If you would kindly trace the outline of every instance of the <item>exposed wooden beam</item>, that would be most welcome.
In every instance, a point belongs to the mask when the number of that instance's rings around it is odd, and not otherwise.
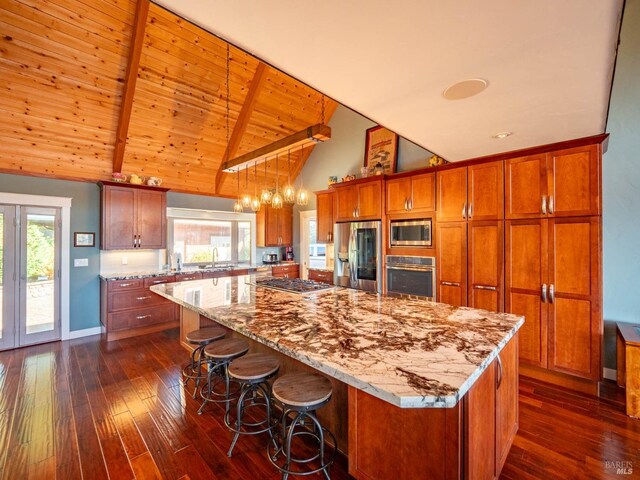
[[[252,80],[244,102],[225,151],[223,159],[229,159],[235,156],[247,127],[258,97],[266,78],[267,67],[264,63],[259,62],[255,73]],[[218,192],[222,183],[223,173],[222,165],[216,174],[215,185],[215,191]]]
[[[144,42],[144,34],[146,26],[149,8],[150,0],[137,0],[134,25],[131,41],[122,97],[113,158],[113,172],[121,172],[123,164],[125,150],[133,103],[142,47]]]

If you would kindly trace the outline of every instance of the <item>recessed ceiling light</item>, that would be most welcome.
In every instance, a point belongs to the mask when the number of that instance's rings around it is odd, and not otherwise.
[[[443,91],[443,95],[446,99],[453,100],[457,100],[467,98],[479,94],[487,88],[488,82],[483,79],[476,78],[474,79],[468,79],[451,85]]]
[[[513,132],[500,132],[500,133],[493,135],[492,138],[499,139],[503,139],[513,134]]]

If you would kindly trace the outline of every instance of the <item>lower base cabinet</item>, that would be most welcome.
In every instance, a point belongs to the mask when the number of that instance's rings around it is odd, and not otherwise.
[[[299,264],[291,264],[287,265],[285,264],[283,265],[277,265],[272,267],[272,277],[291,278],[299,278]]]
[[[324,270],[308,269],[308,276],[309,280],[325,283],[333,285],[333,272]]]
[[[401,409],[353,387],[349,387],[349,474],[358,479],[373,480],[395,478],[415,478],[489,480],[498,478],[502,469],[518,428],[518,341],[515,335],[458,404],[452,408]]]

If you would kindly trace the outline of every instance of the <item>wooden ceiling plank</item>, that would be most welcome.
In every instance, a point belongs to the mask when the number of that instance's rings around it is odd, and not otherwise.
[[[149,0],[137,0],[134,27],[127,67],[117,130],[113,158],[113,172],[121,172],[123,164],[124,152],[126,145],[127,135],[130,122],[141,51],[144,40],[144,35],[150,3]]]
[[[258,65],[241,110],[236,122],[228,144],[224,153],[223,159],[229,159],[235,156],[252,114],[255,105],[258,98],[264,82],[268,68],[264,63],[260,62]],[[222,169],[220,167],[216,173],[215,184],[215,192],[219,189],[222,179]]]

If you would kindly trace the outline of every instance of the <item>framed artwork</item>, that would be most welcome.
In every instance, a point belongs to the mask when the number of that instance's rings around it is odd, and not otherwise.
[[[74,232],[74,247],[95,247],[95,233],[91,232]]]
[[[381,126],[376,126],[366,130],[366,137],[364,166],[371,170],[379,161],[384,166],[384,173],[395,173],[398,153],[398,135],[390,130]]]

